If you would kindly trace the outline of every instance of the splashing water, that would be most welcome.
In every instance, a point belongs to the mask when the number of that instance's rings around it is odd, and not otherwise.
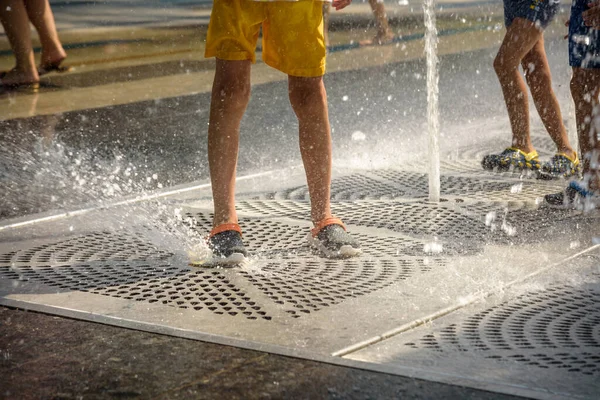
[[[0,188],[3,193],[4,199],[0,212],[0,218],[10,217],[51,210],[57,211],[71,208],[94,205],[99,206],[109,201],[162,188],[161,177],[148,166],[144,160],[131,160],[116,150],[107,153],[91,149],[75,149],[56,141],[47,143],[41,138],[26,146],[20,147],[15,145],[0,149]]]
[[[426,31],[425,36],[425,49],[427,64],[427,90],[428,108],[427,112],[428,120],[429,146],[429,200],[433,202],[439,202],[440,198],[440,167],[439,144],[439,118],[438,105],[439,81],[438,68],[437,45],[438,41],[434,9],[434,0],[425,0],[423,5]]]

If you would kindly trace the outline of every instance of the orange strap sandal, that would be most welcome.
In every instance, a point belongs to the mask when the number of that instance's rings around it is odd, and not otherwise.
[[[205,261],[202,266],[212,266],[223,265],[223,266],[239,264],[243,263],[246,259],[247,254],[242,238],[242,234],[240,225],[236,223],[225,223],[217,226],[212,229],[207,240],[208,247],[212,252],[212,259]]]
[[[346,227],[339,218],[331,217],[319,221],[311,231],[308,240],[311,247],[315,249],[324,256],[328,258],[344,258],[356,256],[361,253],[360,244],[346,231]]]
[[[219,225],[215,227],[210,231],[209,238],[226,231],[235,231],[241,234],[242,236],[242,231],[240,225],[236,223],[225,223]]]
[[[329,225],[340,225],[346,232],[346,228],[341,219],[334,217],[328,217],[318,222],[311,230],[312,237],[316,237],[320,231],[324,228]]]

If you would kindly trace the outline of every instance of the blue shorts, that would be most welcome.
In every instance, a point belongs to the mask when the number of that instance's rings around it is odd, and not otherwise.
[[[588,68],[600,68],[600,30],[590,28],[585,26],[583,20],[582,13],[588,9],[587,4],[590,0],[573,0],[569,26],[569,63],[571,67]]]
[[[541,29],[545,29],[552,21],[559,10],[560,0],[504,0],[504,8],[505,26],[509,27],[515,18],[522,18],[533,22]]]

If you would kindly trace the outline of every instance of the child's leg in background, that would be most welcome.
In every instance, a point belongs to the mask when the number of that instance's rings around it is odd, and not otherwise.
[[[559,153],[563,153],[574,160],[576,155],[569,142],[566,129],[564,125],[561,112],[560,107],[552,86],[551,74],[544,46],[543,35],[534,45],[532,49],[526,54],[521,63],[534,103],[542,121],[552,139],[556,145]]]
[[[537,28],[533,22],[523,18],[515,18],[508,29],[494,62],[494,67],[501,86],[510,120],[513,137],[512,145],[526,153],[534,151],[530,136],[528,94],[527,87],[519,69],[520,63],[542,37],[543,33]]]
[[[39,82],[39,78],[35,61],[31,38],[30,27],[26,9],[23,0],[11,0],[9,1],[3,1],[0,7],[0,21],[5,31],[16,60],[16,65],[14,70],[9,71],[2,80],[2,84],[8,85]]]
[[[374,15],[376,22],[377,33],[374,40],[383,41],[394,36],[390,32],[387,16],[384,5],[383,1],[379,0],[369,0],[370,5]]]
[[[579,142],[580,150],[582,156],[584,176],[591,178],[589,182],[591,190],[600,190],[600,178],[598,168],[598,159],[600,152],[598,137],[598,128],[600,128],[600,122],[596,120],[600,117],[599,113],[600,77],[600,69],[584,68],[580,68],[574,67],[573,74],[570,85],[571,92],[575,105],[578,138]],[[595,164],[595,171],[590,170],[591,164]]]
[[[48,0],[25,0],[25,5],[29,19],[38,33],[42,48],[41,61],[40,63],[41,67],[51,67],[59,64],[67,55],[59,39],[53,14]]]

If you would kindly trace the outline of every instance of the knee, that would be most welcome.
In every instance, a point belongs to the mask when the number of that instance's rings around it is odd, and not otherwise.
[[[289,89],[289,98],[293,108],[298,112],[305,110],[325,102],[325,93],[321,77],[317,78],[294,78],[290,80]]]
[[[493,67],[495,71],[498,78],[502,79],[508,76],[512,73],[517,69],[517,65],[512,65],[502,54],[498,54],[494,60]]]
[[[232,105],[237,104],[244,105],[248,103],[251,93],[251,85],[249,79],[245,79],[234,73],[224,72],[222,71],[216,75],[212,90],[212,100],[217,101],[226,105]]]

